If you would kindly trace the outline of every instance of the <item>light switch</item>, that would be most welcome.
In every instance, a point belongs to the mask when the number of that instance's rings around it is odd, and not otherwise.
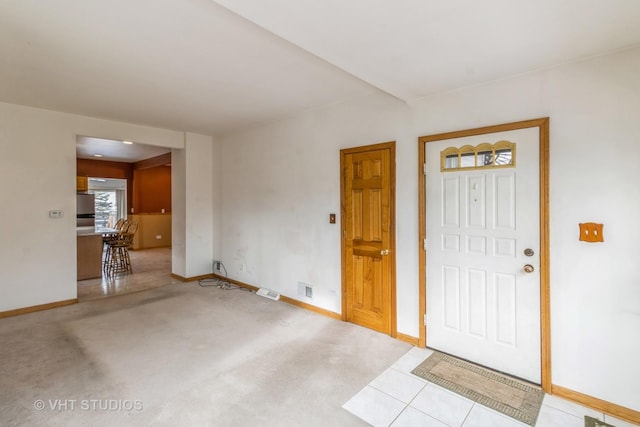
[[[603,235],[603,224],[593,223],[579,223],[580,234],[579,239],[580,241],[591,242],[604,242]]]
[[[336,214],[331,213],[329,216],[329,223],[331,224],[335,224],[336,222]]]

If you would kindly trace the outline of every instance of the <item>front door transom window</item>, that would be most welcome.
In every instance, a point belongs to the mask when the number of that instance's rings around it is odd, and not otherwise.
[[[486,143],[482,143],[476,146],[466,145],[459,148],[455,147],[451,147],[447,148],[441,152],[441,172],[464,170],[494,168],[515,167],[516,151],[516,144],[506,140],[501,140],[494,144]]]

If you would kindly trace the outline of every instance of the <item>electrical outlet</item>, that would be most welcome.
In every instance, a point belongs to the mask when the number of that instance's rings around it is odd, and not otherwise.
[[[162,235],[156,235],[156,239],[159,240],[163,239],[162,238]]]

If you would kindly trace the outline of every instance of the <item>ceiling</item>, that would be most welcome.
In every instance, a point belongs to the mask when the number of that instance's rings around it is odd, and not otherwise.
[[[640,3],[636,0],[464,0],[114,0],[108,1],[93,0],[1,0],[0,5],[0,101],[170,129],[217,135],[288,117],[301,111],[381,91],[408,103],[441,92],[503,78],[640,44]]]
[[[80,159],[86,159],[132,163],[163,155],[172,151],[165,147],[154,146],[136,143],[126,144],[122,141],[82,136],[78,136],[76,146],[76,157]]]

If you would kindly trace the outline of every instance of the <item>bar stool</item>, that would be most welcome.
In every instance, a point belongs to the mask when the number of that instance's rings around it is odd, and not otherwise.
[[[132,246],[134,237],[138,227],[137,221],[128,221],[121,231],[114,237],[106,241],[107,247],[104,266],[105,272],[109,277],[121,273],[133,273],[128,249]]]
[[[104,249],[103,264],[103,271],[107,272],[111,256],[111,247],[110,243],[115,243],[119,239],[122,232],[127,226],[128,222],[128,219],[120,218],[113,227],[114,231],[105,233],[103,233],[103,245]]]

